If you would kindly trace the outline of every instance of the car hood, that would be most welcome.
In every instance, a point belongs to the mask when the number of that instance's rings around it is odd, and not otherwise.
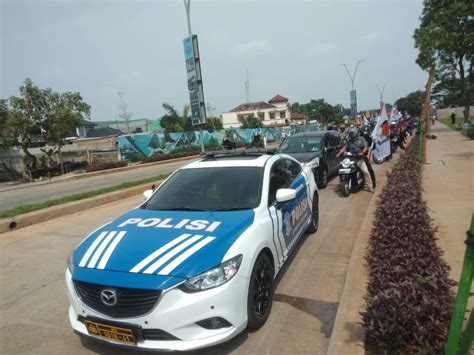
[[[149,276],[189,278],[220,264],[228,250],[244,231],[252,225],[254,218],[254,210],[218,212],[159,211],[145,210],[137,208],[128,212],[110,223],[93,232],[75,249],[72,255],[72,262],[74,266],[73,279],[75,272],[83,281],[87,281],[87,272],[96,281],[97,275],[107,278],[107,271],[119,272],[141,276]]]
[[[284,153],[291,156],[297,160],[304,163],[312,160],[317,157],[321,157],[322,153],[319,151],[315,152],[311,152],[293,153]]]

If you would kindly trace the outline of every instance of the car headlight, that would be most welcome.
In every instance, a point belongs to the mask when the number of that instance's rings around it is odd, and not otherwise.
[[[67,261],[67,267],[71,274],[72,274],[74,270],[73,257],[73,253],[72,253],[68,256]]]
[[[218,266],[211,269],[189,279],[180,286],[184,291],[192,292],[196,292],[205,290],[213,288],[221,285],[225,283],[234,277],[239,269],[242,259],[242,255],[240,254],[224,262]]]
[[[351,160],[349,158],[345,158],[341,163],[342,167],[345,168],[349,168],[351,164]]]

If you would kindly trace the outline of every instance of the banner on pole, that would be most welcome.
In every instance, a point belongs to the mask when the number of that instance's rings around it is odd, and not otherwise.
[[[202,125],[207,123],[202,81],[201,69],[197,36],[195,35],[191,35],[183,40],[187,75],[188,87],[190,102],[191,119],[192,125]]]

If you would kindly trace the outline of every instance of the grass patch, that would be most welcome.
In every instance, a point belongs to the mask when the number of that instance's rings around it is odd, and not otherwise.
[[[452,129],[457,131],[461,131],[464,123],[464,117],[462,116],[458,116],[457,115],[454,126],[452,123],[451,118],[441,118],[439,121],[448,126]],[[471,116],[469,119],[470,123],[474,121],[474,117]]]
[[[165,179],[169,176],[169,174],[166,174],[144,179],[124,182],[120,184],[95,190],[80,193],[62,197],[57,199],[42,202],[18,207],[16,208],[0,212],[0,218],[7,218],[34,211],[71,202],[85,199],[108,193],[117,191],[136,186]]]

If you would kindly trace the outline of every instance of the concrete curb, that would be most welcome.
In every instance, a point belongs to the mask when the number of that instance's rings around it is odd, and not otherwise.
[[[74,201],[59,205],[8,218],[0,219],[0,234],[35,224],[47,221],[56,218],[75,213],[80,211],[112,202],[141,194],[144,190],[152,188],[153,182],[149,182],[149,183],[136,186],[118,191],[112,192],[81,200]],[[154,186],[158,186],[163,181],[156,181]]]
[[[327,355],[351,354],[365,354],[365,333],[361,323],[361,317],[359,313],[364,310],[365,304],[364,297],[366,293],[366,288],[368,277],[367,266],[365,260],[366,249],[373,225],[373,221],[380,195],[387,184],[387,172],[391,171],[395,162],[400,158],[400,152],[394,154],[394,157],[390,166],[386,165],[387,169],[383,169],[383,174],[377,175],[377,188],[376,192],[372,197],[363,220],[360,227],[354,244],[349,263],[342,293],[335,319],[327,351]]]

